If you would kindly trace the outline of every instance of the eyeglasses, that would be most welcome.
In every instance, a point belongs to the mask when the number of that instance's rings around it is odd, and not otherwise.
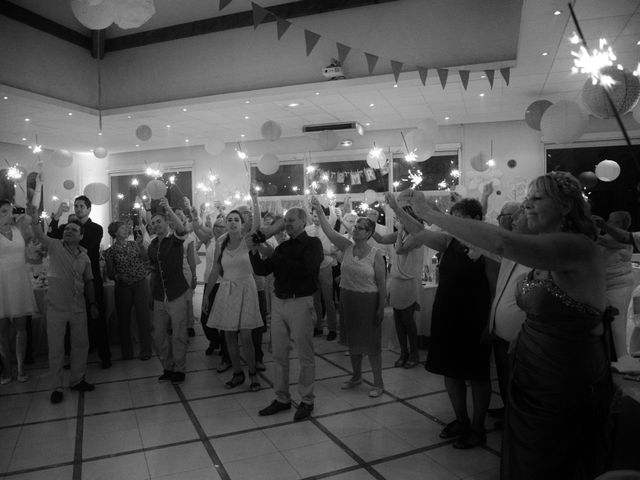
[[[502,213],[498,215],[497,218],[499,220],[504,217],[512,217],[513,215],[513,213]]]
[[[367,231],[369,230],[365,227],[361,226],[354,226],[353,228],[357,230],[362,230]]]

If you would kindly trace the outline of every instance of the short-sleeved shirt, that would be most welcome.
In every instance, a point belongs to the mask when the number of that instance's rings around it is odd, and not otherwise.
[[[141,258],[138,245],[133,241],[127,241],[123,243],[115,243],[105,251],[105,259],[111,262],[116,273],[126,278],[127,283],[134,283],[143,279],[147,276],[148,268],[147,262]]]
[[[75,251],[70,251],[60,239],[50,239],[48,246],[49,261],[48,280],[47,308],[61,312],[86,313],[85,300],[85,282],[93,280],[91,261],[84,247],[80,247]]]

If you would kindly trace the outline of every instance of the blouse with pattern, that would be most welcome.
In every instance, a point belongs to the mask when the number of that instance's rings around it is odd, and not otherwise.
[[[141,257],[138,245],[133,241],[127,241],[123,243],[114,243],[110,248],[105,251],[105,260],[110,261],[116,274],[124,278],[125,283],[135,283],[145,278],[148,272],[148,262]]]

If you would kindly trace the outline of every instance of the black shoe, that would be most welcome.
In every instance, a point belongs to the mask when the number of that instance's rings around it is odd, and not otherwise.
[[[158,378],[158,382],[162,382],[169,381],[171,380],[174,372],[169,370],[167,370],[165,369],[163,374],[159,377]]]
[[[143,354],[142,356],[141,354],[140,360],[145,361],[149,360],[151,357],[151,355],[149,354]]]
[[[323,330],[321,329],[315,329],[314,327],[313,333],[313,337],[319,337],[323,335]]]
[[[291,403],[284,403],[274,400],[270,405],[263,409],[258,412],[260,416],[267,416],[272,415],[278,413],[282,411],[289,410],[291,409]]]
[[[215,349],[215,348],[211,342],[205,351],[205,355],[209,356],[213,354]]]
[[[445,439],[456,438],[466,436],[469,432],[471,428],[470,423],[466,422],[461,422],[457,420],[454,421],[446,425],[444,429],[440,432],[439,437]]]
[[[294,421],[300,421],[305,419],[309,417],[314,407],[313,404],[309,404],[307,403],[301,402],[298,407],[296,412],[294,415]]]
[[[51,404],[57,404],[62,402],[63,400],[63,392],[61,391],[56,390],[51,393],[50,400]]]
[[[188,337],[195,337],[195,332],[194,328],[189,328],[187,329]]]
[[[329,331],[329,332],[326,338],[327,341],[332,341],[336,339],[337,337],[337,333],[334,331]]]
[[[256,361],[256,370],[261,372],[266,371],[266,367],[262,361]]]
[[[112,364],[112,362],[111,361],[107,359],[108,360],[102,360],[101,364],[101,368],[103,369],[107,369],[111,368]]]
[[[64,370],[70,370],[70,364],[65,364],[63,367]]]
[[[243,384],[245,381],[245,376],[243,371],[237,373],[233,373],[232,378],[228,381],[225,384],[225,388],[230,389],[234,388],[239,385]]]
[[[176,384],[183,383],[185,379],[186,376],[184,372],[173,372],[171,376],[171,382],[172,384]]]
[[[501,408],[493,408],[488,409],[487,414],[490,418],[501,418],[503,417],[505,412],[505,408],[503,407],[499,407]]]
[[[95,387],[94,385],[87,383],[84,379],[82,380],[76,384],[70,387],[73,391],[74,390],[82,392],[87,392],[92,391],[96,388]]]

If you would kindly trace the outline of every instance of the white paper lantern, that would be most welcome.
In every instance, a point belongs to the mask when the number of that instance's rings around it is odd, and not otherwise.
[[[151,128],[147,125],[141,125],[136,128],[136,132],[135,133],[137,138],[142,141],[147,141],[151,138],[152,134],[152,132]]]
[[[212,139],[207,141],[204,145],[205,151],[211,155],[216,155],[220,154],[225,150],[226,146],[224,142]]]
[[[540,127],[544,140],[559,144],[566,143],[571,143],[581,137],[584,132],[588,122],[588,118],[574,101],[560,101],[548,107],[543,115],[540,123]]]
[[[321,149],[326,151],[335,149],[338,143],[338,138],[335,132],[328,130],[320,132],[318,142]]]
[[[369,167],[376,169],[380,169],[385,166],[387,162],[387,158],[385,153],[382,149],[378,148],[377,149],[373,149],[367,154],[366,161]]]
[[[617,179],[620,174],[621,170],[620,165],[616,162],[612,160],[604,160],[597,164],[595,169],[595,173],[599,180],[606,182],[611,182]]]
[[[282,128],[279,123],[272,120],[267,120],[269,121],[264,122],[261,128],[261,136],[265,139],[270,141],[274,141],[280,138],[282,134]]]
[[[114,21],[121,29],[127,29],[138,28],[149,20],[155,13],[155,9],[153,0],[103,0],[106,1],[114,1],[115,5]]]
[[[437,133],[439,127],[437,122],[432,118],[428,118],[423,120],[418,123],[417,128],[423,130],[434,140]]]
[[[264,153],[260,158],[257,164],[258,170],[265,175],[272,175],[278,171],[280,164],[279,158],[275,154],[271,153]]]
[[[82,0],[71,0],[70,4],[72,11],[79,22],[86,27],[92,30],[101,30],[107,28],[114,22],[115,14],[115,6],[113,2],[109,0],[104,0],[98,3]]]
[[[68,150],[60,149],[55,151],[51,154],[50,161],[55,166],[63,168],[67,167],[71,165],[73,161],[73,155]]]
[[[94,156],[97,158],[101,159],[105,158],[108,154],[108,151],[103,147],[96,147],[93,151]]]
[[[163,181],[155,179],[148,182],[145,189],[152,200],[158,200],[165,196],[167,192],[167,187]]]
[[[421,162],[426,160],[432,156],[435,150],[435,145],[433,137],[426,131],[422,129],[414,129],[405,135],[405,141],[410,152],[413,152],[416,156],[416,161]]]
[[[100,182],[90,183],[91,184],[86,185],[83,191],[84,195],[88,197],[94,205],[102,205],[109,202],[110,196],[110,191],[108,186]]]
[[[364,202],[368,204],[375,202],[377,199],[377,193],[373,190],[371,189],[367,189],[364,193]]]

